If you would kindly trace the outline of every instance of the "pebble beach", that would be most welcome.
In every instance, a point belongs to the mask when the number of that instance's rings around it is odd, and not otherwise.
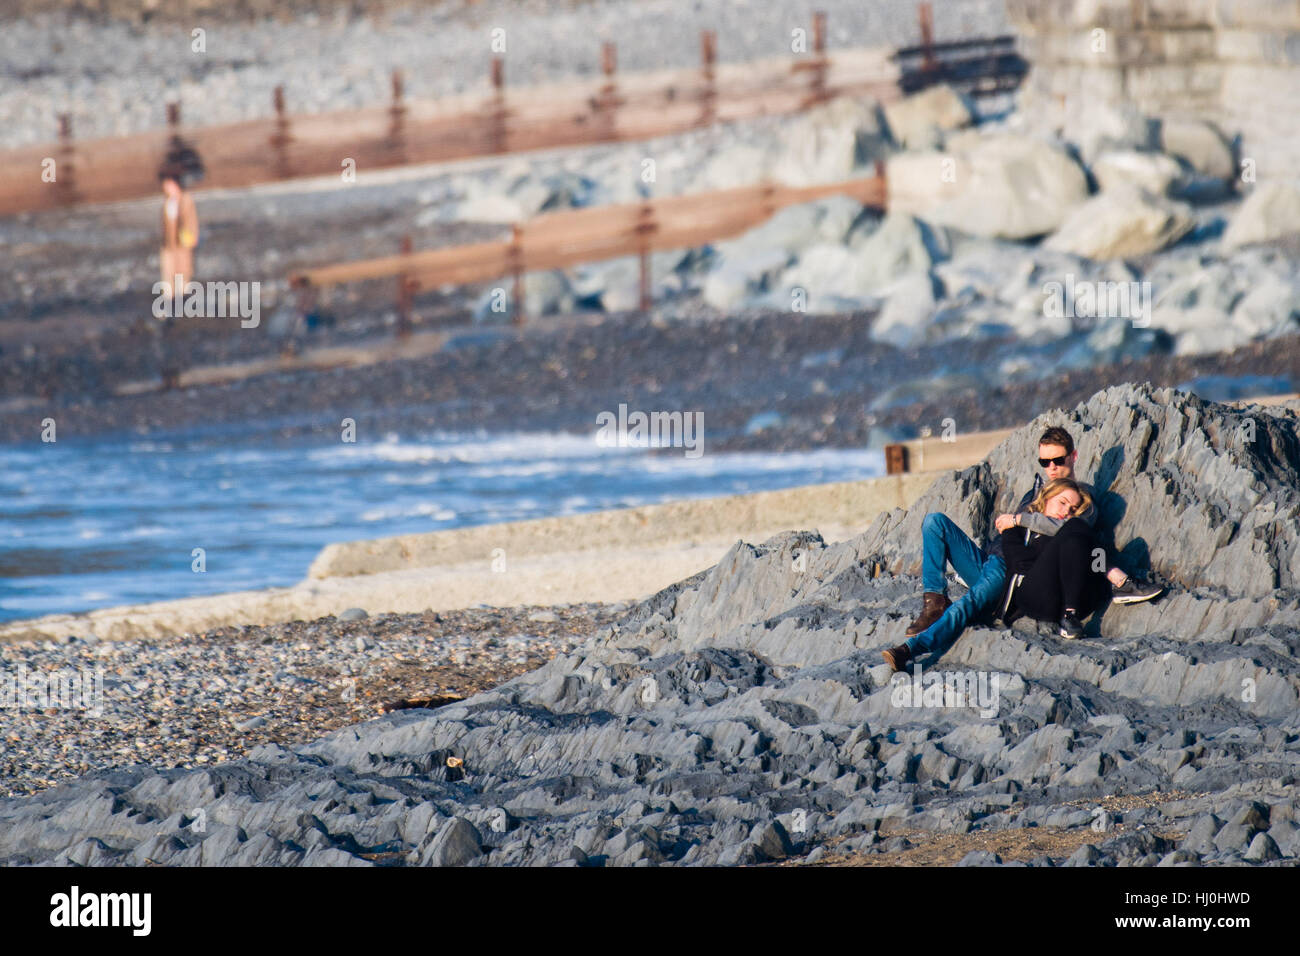
[[[372,718],[394,702],[423,697],[469,697],[568,653],[626,610],[626,604],[553,607],[480,608],[424,614],[363,616],[363,608],[335,617],[270,626],[239,626],[160,640],[0,643],[0,668],[7,683],[22,673],[39,682],[61,673],[97,674],[103,686],[96,717],[79,707],[35,709],[40,697],[30,697],[31,708],[6,700],[0,711],[0,796],[39,792],[89,772],[120,770],[139,765],[172,768],[198,768],[236,759],[262,744],[303,745],[330,731]]]

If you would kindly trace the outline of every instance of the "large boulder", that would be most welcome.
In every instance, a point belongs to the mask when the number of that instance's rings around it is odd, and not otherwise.
[[[1162,153],[1131,150],[1113,150],[1102,153],[1091,165],[1091,170],[1102,192],[1131,187],[1137,187],[1159,197],[1166,196],[1175,182],[1183,175],[1183,170],[1178,161]]]
[[[1224,247],[1233,248],[1252,243],[1267,242],[1300,233],[1300,181],[1272,180],[1257,185],[1234,214],[1222,238]]]
[[[927,328],[933,319],[938,299],[935,280],[928,271],[906,275],[881,292],[887,301],[870,328],[872,339],[904,348],[915,346],[926,340]]]
[[[851,239],[858,276],[869,289],[876,289],[906,274],[925,270],[948,256],[949,241],[941,229],[937,231],[912,216],[891,211],[881,222],[878,228],[869,233],[859,232]]]
[[[782,273],[789,262],[789,255],[780,249],[764,249],[742,257],[735,256],[724,259],[708,273],[704,280],[702,292],[704,301],[713,308],[725,311],[745,306],[751,297],[761,292]]]
[[[1130,186],[1101,193],[1075,208],[1057,230],[1044,244],[1047,249],[1069,253],[1096,260],[1144,256],[1173,244],[1193,229],[1196,222],[1191,210],[1183,204],[1159,198],[1139,188]]]
[[[1233,180],[1237,174],[1233,147],[1218,127],[1202,119],[1190,117],[1165,117],[1160,122],[1160,141],[1163,152],[1182,159],[1195,171],[1218,180]]]
[[[595,308],[608,313],[637,310],[640,306],[640,260],[636,257],[623,257],[577,266],[570,279],[570,286],[575,305],[586,308]],[[657,299],[667,293],[680,291],[680,283],[675,272],[685,260],[685,252],[678,250],[653,253],[650,262],[652,299]]]
[[[901,277],[924,271],[946,254],[946,237],[907,215],[890,213],[874,230],[863,228],[854,229],[847,245],[839,241],[818,243],[801,251],[796,261],[771,284],[771,293],[758,303],[775,308],[789,308],[796,294],[802,294],[811,311],[844,311],[860,309],[874,305],[880,297],[888,295],[886,288]]]
[[[1184,261],[1171,256],[1149,272],[1149,281],[1157,292],[1150,325],[1173,336],[1175,354],[1194,354],[1228,351],[1255,340],[1295,332],[1300,315],[1300,279],[1293,275],[1289,261],[1268,249],[1249,249],[1236,252],[1230,259],[1220,260],[1199,256]]]
[[[946,84],[939,84],[889,103],[884,106],[885,119],[892,138],[900,146],[906,149],[932,149],[942,144],[943,132],[969,126],[973,119],[973,112],[965,97]]]
[[[772,283],[772,295],[763,303],[776,308],[789,308],[797,295],[802,295],[810,311],[821,312],[860,308],[869,303],[878,287],[859,272],[860,259],[849,247],[838,243],[823,243],[807,248],[800,257]]]
[[[953,154],[930,153],[902,154],[890,159],[887,170],[890,211],[909,212],[930,222],[948,226],[976,236],[1016,239],[1032,238],[1056,231],[1073,209],[1088,197],[1088,182],[1080,165],[1057,144],[1036,138],[1003,134],[984,138],[964,152]]]
[[[1132,104],[1085,100],[1075,105],[1080,112],[1074,121],[1066,124],[1065,133],[1078,147],[1081,155],[1090,165],[1107,152],[1146,152],[1158,146],[1158,122],[1146,116]]]
[[[782,134],[782,152],[774,161],[771,174],[775,181],[792,186],[805,186],[850,178],[857,167],[883,155],[885,140],[877,102],[868,98],[841,96],[799,115]]]
[[[703,284],[703,296],[706,303],[720,310],[742,307],[771,290],[784,271],[798,258],[806,265],[794,279],[782,278],[777,308],[790,308],[790,302],[785,290],[798,285],[809,295],[827,296],[837,294],[829,284],[844,285],[846,295],[855,295],[861,286],[852,270],[849,251],[844,242],[859,221],[865,207],[849,197],[834,196],[813,202],[786,207],[762,224],[736,238],[715,243],[715,261]]]

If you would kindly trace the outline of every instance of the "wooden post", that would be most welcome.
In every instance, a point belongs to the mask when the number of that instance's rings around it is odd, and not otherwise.
[[[602,44],[602,71],[606,79],[605,92],[613,93],[617,66],[616,44],[607,41]]]
[[[286,103],[283,85],[277,85],[273,92],[273,105],[276,116],[276,124],[271,139],[271,145],[275,153],[277,176],[282,179],[290,177],[291,173],[286,149],[290,140],[289,123],[286,113]]]
[[[884,450],[886,459],[886,471],[888,475],[901,474],[908,472],[908,458],[906,446],[900,443],[886,445]]]
[[[924,50],[922,69],[928,75],[935,72],[937,65],[933,49],[933,10],[930,2],[921,2],[918,7],[918,14],[921,37],[921,44]]]
[[[813,46],[814,58],[810,83],[811,87],[810,101],[814,104],[823,102],[827,99],[826,78],[828,62],[825,54],[826,26],[827,16],[825,12],[819,11],[814,13],[813,26]]]
[[[636,230],[639,238],[640,279],[639,286],[639,307],[641,312],[647,312],[651,307],[651,261],[650,236],[658,229],[653,201],[647,201],[642,205]]]
[[[617,66],[616,45],[611,42],[604,42],[602,46],[602,70],[605,80],[593,104],[597,119],[593,125],[593,133],[597,141],[616,141],[618,137],[616,119],[617,109],[620,104],[615,77]]]
[[[59,124],[59,155],[56,168],[55,193],[60,204],[73,205],[77,200],[75,184],[75,172],[74,151],[71,120],[71,114],[61,112],[58,116]]]
[[[716,97],[715,74],[716,50],[716,32],[711,30],[701,30],[701,55],[703,88],[701,98],[702,107],[701,112],[700,125],[707,126],[714,122],[716,115]]]
[[[874,163],[874,172],[876,181],[876,193],[878,197],[878,207],[883,211],[887,212],[888,206],[888,193],[886,175],[886,164],[881,160],[877,159]]]
[[[290,332],[290,337],[295,333],[299,327],[305,324],[307,314],[314,308],[318,290],[306,277],[300,276],[291,281],[291,286],[294,290],[295,296],[296,315],[293,327]]]
[[[513,292],[514,306],[513,321],[515,325],[523,325],[526,321],[523,277],[524,267],[522,249],[522,231],[519,223],[514,223],[512,229],[510,255],[511,271],[513,278]]]
[[[405,338],[410,335],[412,326],[412,312],[414,285],[414,280],[409,277],[407,273],[403,272],[398,275],[398,313],[397,334],[398,338]],[[412,240],[410,234],[402,236],[400,249],[403,256],[409,256],[412,252]]]
[[[166,123],[173,135],[177,134],[180,124],[180,102],[171,102],[166,104]]]
[[[392,71],[391,82],[392,99],[389,112],[390,120],[388,135],[389,145],[400,152],[404,146],[404,121],[406,110],[404,103],[404,78],[401,71],[396,69]]]
[[[491,82],[493,93],[489,108],[491,123],[489,134],[489,153],[507,153],[506,107],[504,93],[504,64],[501,56],[494,56],[491,62]]]

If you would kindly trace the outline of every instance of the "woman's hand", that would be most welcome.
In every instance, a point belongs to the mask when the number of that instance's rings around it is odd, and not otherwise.
[[[995,527],[999,533],[1003,532],[1016,525],[1016,516],[1011,514],[1003,514],[998,516],[995,522]]]

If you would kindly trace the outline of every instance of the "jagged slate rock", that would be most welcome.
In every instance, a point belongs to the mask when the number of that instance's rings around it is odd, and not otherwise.
[[[1244,851],[1249,845],[1254,832],[1249,826],[1242,824],[1226,824],[1214,838],[1214,847],[1221,852],[1232,851]]]
[[[1188,850],[1180,848],[1163,856],[1157,865],[1161,867],[1168,867],[1184,865],[1196,865],[1199,860],[1199,856],[1195,853]]]
[[[1098,845],[1098,851],[1113,859],[1130,865],[1145,856],[1155,854],[1158,860],[1160,856],[1175,849],[1174,845],[1171,841],[1161,837],[1149,830],[1138,830],[1110,838]]]
[[[1274,842],[1283,856],[1290,857],[1300,856],[1300,826],[1289,820],[1280,820],[1267,831],[1268,835]]]
[[[1244,855],[1244,859],[1254,862],[1265,862],[1280,859],[1282,854],[1278,846],[1266,832],[1259,832],[1254,837]]]
[[[754,845],[760,858],[769,861],[777,861],[785,859],[790,855],[793,849],[793,844],[787,832],[780,822],[775,820],[765,824],[759,824],[755,826],[750,836],[750,840]]]
[[[441,829],[421,852],[419,858],[420,865],[430,866],[464,866],[482,855],[480,835],[476,827],[463,817],[452,817]]]
[[[371,867],[375,865],[371,862],[335,848],[322,846],[311,849],[301,857],[300,866],[338,867],[342,866],[353,867]]]
[[[56,865],[101,866],[113,865],[121,854],[97,838],[87,838],[80,843],[59,855],[55,860]]]
[[[826,855],[826,847],[822,846],[816,846],[805,858],[805,862],[809,864],[815,864],[820,862]]]
[[[1090,825],[1096,817],[1093,812],[1088,810],[1064,807],[1049,811],[1042,821],[1041,826],[1066,829]]]
[[[1261,831],[1284,853],[1294,850],[1295,782],[1300,776],[1297,712],[1300,593],[1296,532],[1300,455],[1295,408],[1226,407],[1169,389],[1127,385],[1099,393],[1070,411],[1047,411],[967,470],[939,474],[913,509],[882,514],[858,537],[831,546],[809,531],[734,546],[717,565],[628,608],[622,619],[573,652],[487,692],[437,711],[396,711],[297,747],[261,746],[241,760],[198,771],[136,769],[92,776],[31,797],[0,799],[0,862],[48,864],[74,850],[110,865],[139,865],[141,856],[171,865],[292,865],[370,856],[424,863],[454,817],[478,832],[470,865],[549,865],[572,859],[578,846],[590,865],[729,865],[759,861],[762,829],[778,818],[788,836],[812,843],[844,835],[875,852],[883,818],[954,830],[1038,826],[1070,802],[1074,827],[1103,796],[1180,788],[1194,795],[1124,816],[1125,826],[1173,824],[1192,833],[1179,847],[1219,863],[1277,865],[1244,858]],[[946,701],[893,681],[879,651],[898,642],[919,601],[920,524],[926,511],[942,511],[978,535],[1029,486],[1039,433],[1050,423],[1071,427],[1080,448],[1079,475],[1115,495],[1100,502],[1132,571],[1149,569],[1171,592],[1154,603],[1104,612],[1095,637],[1069,643],[1031,628],[970,627],[941,659],[922,661],[925,671],[959,686],[998,690],[993,701]],[[1134,865],[1174,850],[1138,842],[1098,848],[1096,861]]]
[[[1091,844],[1084,844],[1071,854],[1062,865],[1068,867],[1079,867],[1109,865],[1114,865],[1099,849]]]
[[[1250,801],[1244,805],[1229,819],[1228,823],[1246,826],[1253,833],[1268,829],[1270,811],[1267,805],[1258,801]]]
[[[872,831],[843,841],[837,847],[837,852],[847,853],[872,851],[879,847],[883,852],[884,846],[878,833]]]
[[[976,867],[1002,865],[1003,861],[999,855],[990,851],[978,850],[967,853],[955,866],[962,867]]]
[[[914,846],[908,838],[900,835],[886,839],[880,844],[880,852],[887,853],[895,853],[904,851],[910,849]],[[857,842],[861,843],[864,838],[858,838]],[[869,837],[874,837],[877,835],[873,832]]]
[[[640,864],[656,864],[662,861],[663,857],[656,846],[648,840],[639,839],[632,843],[612,860],[612,864],[618,866],[628,866]]]
[[[881,818],[878,810],[869,804],[867,800],[859,798],[854,800],[836,814],[831,823],[831,832],[835,834],[850,833],[865,829],[875,830],[878,826]]]

